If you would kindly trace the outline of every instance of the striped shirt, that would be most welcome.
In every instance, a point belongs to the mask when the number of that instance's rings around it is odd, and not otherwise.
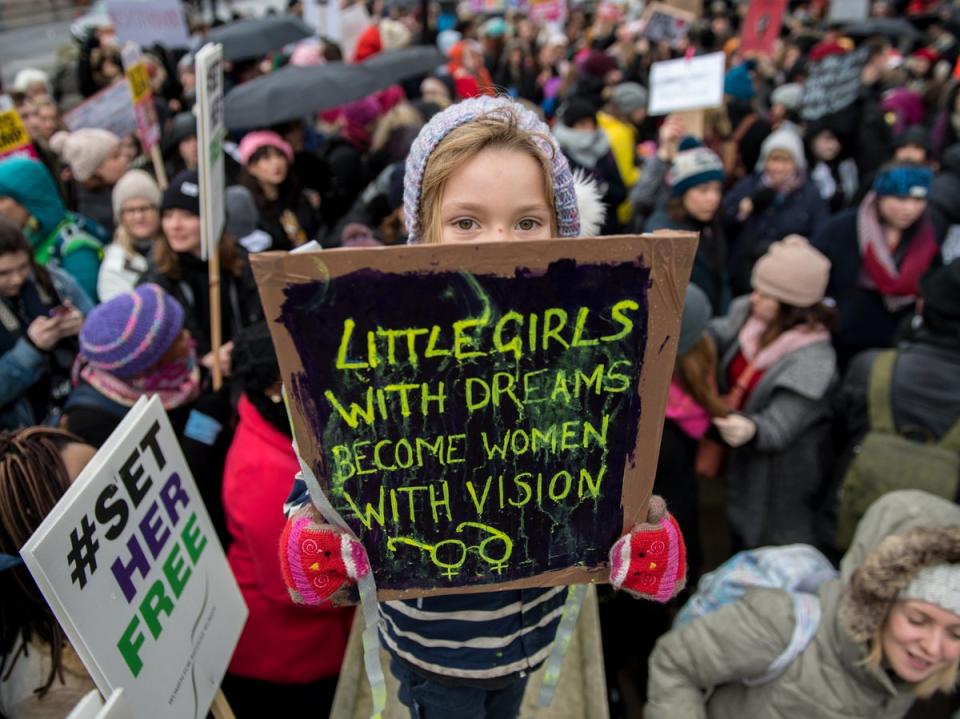
[[[417,599],[380,602],[380,638],[391,654],[414,669],[423,673],[481,683],[532,670],[546,659],[551,650],[567,595],[567,587],[553,587],[425,597]],[[298,477],[285,507],[288,513],[311,500],[305,481]]]

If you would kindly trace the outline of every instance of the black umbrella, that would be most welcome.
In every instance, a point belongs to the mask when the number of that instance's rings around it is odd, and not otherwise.
[[[239,129],[269,126],[293,119],[300,118],[362,98],[390,84],[379,82],[375,74],[357,65],[338,62],[332,62],[321,65],[309,66],[287,66],[275,72],[236,86],[224,98],[225,121],[228,128]]]
[[[859,37],[882,36],[896,40],[900,39],[915,40],[922,37],[922,33],[908,21],[900,18],[870,18],[866,20],[847,23],[842,26],[842,31],[847,35]]]
[[[428,74],[447,61],[445,57],[436,47],[432,46],[417,46],[379,53],[364,61],[361,65],[383,75],[384,79],[389,80],[388,85],[421,75]]]
[[[229,129],[243,129],[268,126],[307,116],[360,99],[408,78],[429,72],[443,61],[443,56],[433,48],[413,47],[379,54],[360,64],[333,62],[312,66],[287,66],[275,72],[234,87],[226,96],[224,102],[225,123]]]
[[[236,61],[261,57],[274,50],[314,35],[313,30],[299,19],[291,16],[272,15],[259,18],[241,20],[214,28],[209,32],[207,41],[222,44],[224,61]]]

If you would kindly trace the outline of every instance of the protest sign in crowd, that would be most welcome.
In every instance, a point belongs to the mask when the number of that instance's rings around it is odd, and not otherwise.
[[[289,715],[455,717],[957,717],[960,697],[960,3],[944,0],[663,0],[383,0],[341,3],[291,0],[285,13],[207,20],[189,3],[113,1],[75,26],[51,70],[22,69],[0,95],[0,717],[144,717]],[[595,687],[563,679],[602,662]],[[366,703],[347,700],[365,674]]]

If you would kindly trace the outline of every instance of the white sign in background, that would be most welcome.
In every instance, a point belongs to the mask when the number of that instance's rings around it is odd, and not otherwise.
[[[670,113],[719,107],[723,101],[723,87],[725,67],[725,55],[721,52],[704,55],[660,62],[652,64],[650,75],[650,96],[648,111],[650,115],[662,115]]]
[[[64,121],[71,132],[83,128],[98,128],[108,130],[121,137],[135,133],[137,128],[135,114],[131,100],[129,86],[125,78],[118,81],[86,100],[64,116]]]
[[[170,48],[190,47],[189,31],[186,25],[180,0],[105,0],[108,13],[113,23],[118,40],[122,43],[132,42],[142,47],[147,47],[157,44]]]
[[[206,44],[195,56],[197,85],[198,138],[201,220],[201,255],[203,260],[208,260],[213,243],[218,243],[225,225],[225,170],[223,145],[225,136],[222,45],[217,44]]]
[[[135,719],[203,719],[225,673],[248,612],[173,430],[158,397],[138,402],[21,550],[21,555],[56,617],[104,697],[121,687]]]
[[[862,21],[868,18],[870,6],[870,0],[831,0],[829,9],[828,22],[834,23],[839,22],[847,22]]]

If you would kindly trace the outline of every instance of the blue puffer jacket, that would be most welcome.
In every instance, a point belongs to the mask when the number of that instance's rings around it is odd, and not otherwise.
[[[26,329],[31,321],[42,311],[46,311],[68,299],[86,316],[92,309],[94,304],[73,278],[64,272],[51,267],[47,269],[51,276],[54,288],[59,297],[51,297],[41,290],[33,279],[28,280],[20,292],[21,299],[28,294],[37,298],[36,305],[27,317],[20,317],[6,300],[0,298],[0,375],[3,379],[0,383],[0,429],[14,429],[44,422],[45,416],[37,416],[37,411],[28,394],[35,385],[50,374],[54,354],[42,352],[25,338]],[[23,307],[35,304],[22,302]]]
[[[735,295],[746,294],[751,291],[750,281],[753,264],[765,254],[771,244],[789,234],[798,234],[811,239],[827,221],[829,214],[828,206],[821,197],[814,183],[807,180],[793,191],[783,196],[778,196],[766,207],[753,213],[741,222],[736,219],[740,202],[745,198],[752,198],[757,191],[762,189],[760,174],[754,173],[738,181],[723,199],[723,213],[728,229],[727,236],[731,250],[730,270]]]
[[[41,162],[17,156],[0,162],[0,196],[9,197],[25,208],[30,214],[30,219],[22,230],[34,248],[35,258],[39,264],[59,267],[71,275],[94,302],[97,297],[97,281],[104,240],[99,226],[86,218],[68,212],[62,202],[53,177]]]

